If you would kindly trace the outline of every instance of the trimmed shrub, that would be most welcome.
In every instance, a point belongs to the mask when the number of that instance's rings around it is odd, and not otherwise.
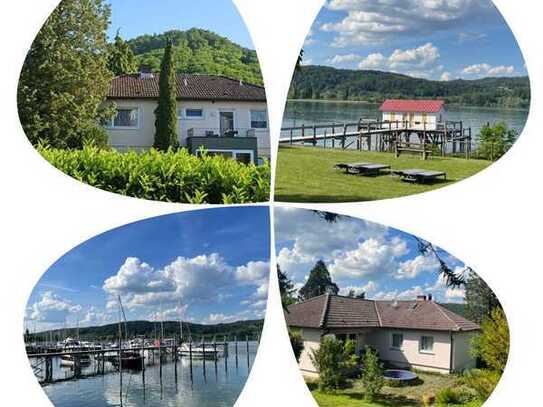
[[[358,358],[355,353],[355,345],[353,341],[348,340],[344,342],[331,337],[325,337],[322,341],[319,348],[312,351],[311,358],[319,373],[319,389],[326,392],[336,390],[344,386],[348,378],[351,371],[355,368],[358,363]]]
[[[122,153],[86,145],[82,150],[62,150],[40,145],[37,150],[48,161],[59,170],[76,179],[89,185],[111,192],[143,199],[171,202],[201,204],[236,204],[268,201],[270,192],[270,167],[268,163],[262,166],[251,164],[247,165],[219,156],[209,156],[204,153],[201,157],[193,156],[185,149],[160,152],[154,149],[140,153],[133,151]]]

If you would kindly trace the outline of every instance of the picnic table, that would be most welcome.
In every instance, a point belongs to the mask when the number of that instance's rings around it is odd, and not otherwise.
[[[424,183],[435,180],[441,177],[445,180],[447,179],[446,173],[441,171],[426,170],[420,169],[408,169],[406,170],[394,170],[393,173],[399,176],[402,181],[420,183]]]
[[[362,163],[340,163],[335,165],[336,168],[345,170],[346,173],[351,173],[364,175],[369,176],[374,175],[378,175],[381,171],[386,169],[390,169],[391,167],[390,165],[370,163],[360,162]]]

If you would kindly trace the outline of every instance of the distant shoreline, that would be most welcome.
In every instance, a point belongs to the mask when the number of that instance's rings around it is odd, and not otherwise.
[[[325,104],[328,103],[349,104],[372,105],[380,105],[380,102],[361,101],[353,100],[326,99],[287,99],[287,103],[292,102],[302,102],[321,103]],[[448,104],[448,106],[456,108],[479,109],[490,110],[503,110],[524,112],[528,112],[531,110],[528,108],[519,108],[497,107],[492,107],[472,105],[468,105]]]

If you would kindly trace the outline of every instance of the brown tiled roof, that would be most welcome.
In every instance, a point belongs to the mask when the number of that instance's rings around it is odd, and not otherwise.
[[[478,325],[456,314],[433,301],[380,301],[357,299],[326,294],[300,303],[289,306],[286,318],[288,326],[315,328],[358,328],[375,327],[446,331],[456,332],[478,330]]]
[[[211,101],[216,100],[239,101],[249,101],[266,102],[266,95],[263,87],[246,83],[233,79],[222,76],[192,74],[194,75],[182,74],[177,76],[177,98],[181,100],[202,100]],[[114,78],[110,87],[107,97],[111,99],[141,99],[151,98],[156,99],[159,95],[159,74],[155,74],[145,77],[140,76],[140,74],[133,74],[131,75],[122,75]]]

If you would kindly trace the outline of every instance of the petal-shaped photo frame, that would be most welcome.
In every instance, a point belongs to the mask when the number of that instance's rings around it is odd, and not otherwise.
[[[292,346],[300,371],[319,406],[428,406],[432,405],[479,406],[485,402],[498,384],[507,363],[509,351],[509,328],[505,313],[495,293],[473,269],[447,252],[429,242],[395,229],[363,220],[326,212],[277,207],[274,214],[278,277],[283,307]]]
[[[522,53],[509,26],[491,0],[471,0],[430,2],[422,0],[328,0],[311,28],[294,73],[286,106],[280,138],[275,189],[276,200],[286,202],[349,202],[388,199],[430,191],[470,177],[488,167],[508,151],[522,132],[528,117],[530,102],[530,82]]]
[[[161,0],[152,2],[137,0],[129,3],[121,0],[62,0],[46,21],[32,44],[22,68],[18,90],[18,105],[21,124],[29,140],[52,165],[77,180],[107,191],[142,199],[187,203],[243,203],[268,201],[270,187],[270,139],[266,97],[258,58],[245,24],[232,0],[206,0],[197,2]]]
[[[258,349],[267,302],[270,251],[269,210],[264,207],[212,209],[168,215],[144,220],[115,229],[90,239],[64,255],[47,270],[31,294],[25,314],[25,345],[31,369],[55,407],[146,406],[180,405],[194,407],[233,406],[242,390],[249,375]]]

